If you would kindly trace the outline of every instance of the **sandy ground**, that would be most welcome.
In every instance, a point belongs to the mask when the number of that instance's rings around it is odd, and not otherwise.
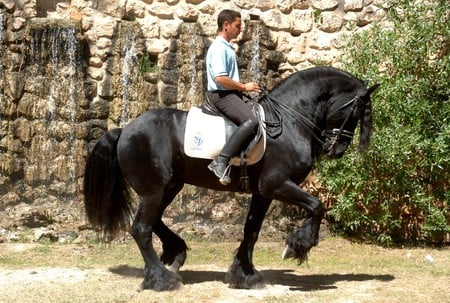
[[[138,286],[142,278],[142,271],[138,269],[122,267],[110,269],[43,268],[12,270],[0,270],[1,302],[173,302],[213,302],[217,303],[234,302],[262,302],[266,300],[270,302],[279,302],[274,298],[288,297],[297,293],[304,292],[304,299],[308,302],[315,302],[313,297],[308,301],[309,292],[323,291],[322,297],[328,295],[332,297],[338,290],[344,299],[342,302],[360,302],[360,298],[369,303],[374,291],[392,278],[388,276],[382,277],[343,276],[325,277],[319,282],[303,277],[294,271],[279,269],[271,269],[263,270],[266,278],[270,283],[264,289],[248,290],[238,290],[229,288],[222,282],[226,269],[207,266],[189,266],[182,271],[184,285],[181,290],[165,293],[158,293],[146,290],[139,293]]]
[[[448,266],[449,251],[440,251],[433,261],[435,264],[427,265],[422,255],[426,253],[421,251],[417,260],[413,260],[416,252],[378,250],[388,258],[399,253],[412,260],[411,266],[424,266],[424,275],[419,267],[410,272],[407,268],[378,268],[374,271],[364,269],[371,267],[370,263],[361,264],[361,268],[342,272],[323,272],[308,265],[300,267],[291,263],[282,268],[259,268],[265,276],[267,283],[266,288],[251,290],[230,289],[223,281],[227,269],[216,265],[188,265],[180,270],[184,285],[180,290],[160,293],[148,290],[138,291],[139,285],[143,278],[143,269],[127,265],[119,265],[111,267],[78,268],[66,267],[42,267],[13,269],[0,267],[0,302],[139,302],[154,303],[187,302],[215,303],[296,302],[335,302],[339,303],[362,302],[443,302],[450,302],[450,294],[448,288],[450,281],[449,268],[444,276],[438,262],[442,262],[443,266]],[[2,244],[0,249],[23,253],[30,246],[19,244]],[[319,249],[317,254],[328,253],[328,246],[323,252]],[[65,258],[64,255],[54,257]]]

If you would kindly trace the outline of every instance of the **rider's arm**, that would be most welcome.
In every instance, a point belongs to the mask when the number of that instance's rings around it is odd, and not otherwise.
[[[233,90],[237,90],[247,92],[252,92],[252,91],[256,92],[260,92],[260,90],[259,85],[255,82],[241,83],[233,80],[229,77],[225,75],[220,75],[222,76],[217,76],[216,75],[215,80],[218,84],[227,89]]]

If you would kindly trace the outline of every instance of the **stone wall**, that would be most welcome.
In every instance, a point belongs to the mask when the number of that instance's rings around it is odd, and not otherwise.
[[[241,11],[244,23],[242,35],[235,41],[242,79],[257,81],[269,89],[292,72],[316,65],[329,65],[340,67],[341,50],[346,36],[369,27],[371,23],[385,18],[384,0],[270,0],[258,1],[236,0],[90,0],[0,0],[0,223],[0,229],[8,230],[23,225],[31,227],[55,226],[74,221],[83,226],[82,198],[81,194],[84,160],[90,147],[103,132],[113,127],[120,127],[147,109],[166,106],[184,109],[201,104],[205,87],[204,62],[205,52],[216,35],[216,16],[222,9],[229,8]],[[211,223],[223,220],[231,208],[237,215],[226,222],[242,222],[245,216],[245,204],[236,204],[235,195],[217,195],[205,190],[188,188],[176,199],[177,206],[168,210],[167,219],[175,222],[184,219]],[[271,211],[277,219],[273,220],[279,228],[280,216],[293,216],[299,212],[285,208]]]

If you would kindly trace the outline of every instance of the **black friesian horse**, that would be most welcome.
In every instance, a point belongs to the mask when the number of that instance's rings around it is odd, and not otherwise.
[[[244,229],[244,236],[233,262],[226,276],[226,282],[233,288],[250,288],[262,283],[263,277],[253,266],[252,255],[262,223],[270,204],[274,199],[306,209],[309,215],[302,226],[287,237],[284,258],[297,258],[300,263],[305,260],[310,249],[318,243],[319,227],[325,212],[321,202],[298,186],[310,172],[314,159],[323,154],[333,158],[341,157],[350,143],[359,120],[360,122],[360,147],[363,151],[368,146],[371,129],[371,110],[370,95],[378,85],[367,88],[364,82],[345,72],[332,68],[312,68],[292,75],[283,81],[267,95],[262,96],[259,102],[265,110],[268,127],[279,127],[275,134],[267,138],[266,151],[262,160],[248,168],[250,186],[248,191],[253,196]],[[132,121],[122,129],[114,129],[105,133],[96,144],[86,163],[84,182],[85,208],[89,222],[109,237],[129,226],[130,219],[134,216],[130,232],[137,244],[145,262],[143,289],[166,290],[177,289],[181,284],[181,278],[176,272],[184,264],[187,247],[185,241],[168,228],[161,219],[164,211],[186,183],[216,190],[238,192],[239,168],[231,169],[232,183],[226,186],[221,185],[216,177],[206,168],[210,160],[191,158],[184,154],[183,141],[187,112],[166,108],[150,110]],[[153,232],[159,237],[163,244],[163,254],[158,258],[152,244]],[[135,213],[129,198],[128,186],[132,187],[141,199]],[[163,264],[170,265],[173,270],[168,270]]]

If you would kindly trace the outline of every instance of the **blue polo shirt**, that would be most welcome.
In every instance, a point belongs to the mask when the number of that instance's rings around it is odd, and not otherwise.
[[[227,75],[230,78],[237,82],[240,82],[237,63],[236,58],[235,50],[232,45],[221,36],[217,36],[216,38],[210,46],[208,50],[206,58],[207,76],[207,87],[208,91],[223,90],[228,90],[221,86],[215,81],[215,77]]]

